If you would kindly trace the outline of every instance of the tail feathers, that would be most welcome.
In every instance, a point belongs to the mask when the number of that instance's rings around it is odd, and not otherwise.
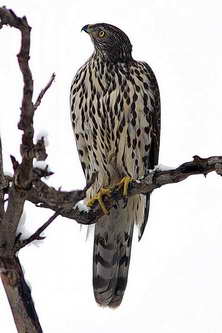
[[[102,306],[116,307],[119,306],[122,300],[127,283],[130,259],[131,247],[133,232],[133,223],[129,224],[125,223],[123,224],[124,228],[113,228],[114,223],[121,223],[120,221],[116,221],[111,219],[111,221],[102,221],[96,225],[95,232],[93,269],[93,281],[94,293],[96,301]],[[107,227],[109,231],[108,233]]]
[[[139,230],[138,239],[140,241],[142,237],[145,230],[145,229],[148,219],[150,207],[150,193],[149,193],[145,195],[144,195],[142,199],[144,200],[144,214],[142,222],[139,226]]]

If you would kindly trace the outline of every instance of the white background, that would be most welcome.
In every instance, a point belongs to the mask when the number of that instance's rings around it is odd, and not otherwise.
[[[88,35],[80,31],[82,26],[89,23],[106,22],[119,26],[128,34],[133,45],[133,55],[135,59],[146,61],[151,65],[158,79],[162,100],[162,127],[160,163],[171,166],[176,166],[191,159],[195,153],[203,157],[222,154],[222,115],[222,41],[221,1],[187,0],[111,1],[67,0],[61,1],[8,0],[7,5],[19,15],[26,15],[32,28],[31,68],[33,73],[35,86],[35,98],[48,81],[52,72],[56,73],[56,80],[36,113],[35,122],[36,134],[48,133],[48,163],[55,174],[48,182],[54,186],[69,189],[82,188],[85,183],[76,151],[69,116],[69,89],[73,75],[92,53],[93,48]],[[94,333],[133,332],[170,333],[221,333],[222,329],[222,204],[222,179],[214,173],[205,178],[201,176],[194,176],[179,184],[165,186],[152,194],[149,222],[144,236],[140,244],[134,237],[131,265],[127,289],[122,305],[117,309],[100,308],[94,301],[92,287],[92,237],[86,242],[84,232],[79,232],[80,228],[74,221],[59,217],[46,232],[47,239],[38,246],[33,244],[21,251],[19,256],[31,286],[36,308],[44,333]],[[17,129],[21,102],[22,82],[16,59],[20,40],[18,31],[5,27],[0,32],[0,126],[4,148],[5,171],[11,171],[9,155],[13,154],[19,159],[20,134]],[[25,232],[30,234],[53,213],[27,205],[25,209]],[[0,331],[6,333],[16,332],[4,292],[1,286],[0,291]]]

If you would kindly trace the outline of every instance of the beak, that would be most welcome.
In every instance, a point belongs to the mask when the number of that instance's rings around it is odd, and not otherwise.
[[[88,33],[92,32],[92,25],[86,24],[88,25],[82,26],[84,27],[80,30],[82,31],[86,31],[84,32]]]

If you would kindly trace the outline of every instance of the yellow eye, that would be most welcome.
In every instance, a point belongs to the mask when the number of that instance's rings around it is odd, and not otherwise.
[[[100,30],[98,36],[101,38],[105,36],[105,32],[101,30],[101,32]]]

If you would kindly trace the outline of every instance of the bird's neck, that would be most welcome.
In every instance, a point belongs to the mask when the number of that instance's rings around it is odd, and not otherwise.
[[[114,47],[108,52],[98,49],[96,49],[94,54],[95,54],[96,57],[99,57],[103,60],[101,61],[107,62],[113,64],[123,63],[127,63],[133,60],[131,53],[131,50],[127,49],[123,44],[122,48],[119,48],[117,49]]]

